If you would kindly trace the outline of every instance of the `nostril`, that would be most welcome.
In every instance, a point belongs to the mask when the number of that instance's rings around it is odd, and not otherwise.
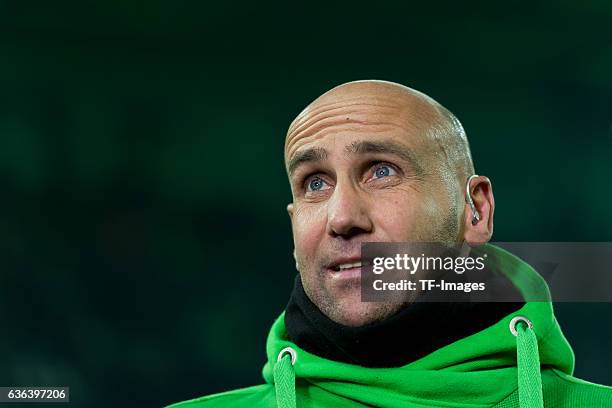
[[[348,240],[356,236],[357,236],[368,233],[369,232],[362,228],[357,226],[354,226],[349,228],[341,230],[332,230],[332,235],[335,237],[339,237]]]

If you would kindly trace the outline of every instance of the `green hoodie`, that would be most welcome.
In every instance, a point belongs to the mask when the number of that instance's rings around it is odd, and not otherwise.
[[[545,292],[548,301],[530,302],[486,329],[441,348],[418,360],[398,368],[368,368],[324,359],[301,349],[289,339],[284,322],[284,312],[273,324],[267,340],[267,362],[262,370],[265,384],[203,397],[173,405],[172,408],[226,407],[279,407],[284,408],[305,407],[422,407],[500,408],[565,407],[612,407],[612,388],[583,381],[572,377],[574,366],[574,355],[555,318],[545,282],[529,265],[513,255],[495,246],[487,245],[481,248],[487,252],[489,265],[509,278],[525,298],[529,298],[534,286]],[[518,315],[527,318],[512,325],[516,335],[510,331],[511,320]]]

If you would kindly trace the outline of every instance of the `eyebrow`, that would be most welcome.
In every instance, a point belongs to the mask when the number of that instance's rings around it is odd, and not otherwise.
[[[323,148],[309,148],[302,151],[298,152],[289,160],[288,165],[288,172],[290,176],[297,167],[303,164],[313,162],[320,162],[326,160],[328,156],[328,152]]]
[[[414,170],[417,175],[422,175],[423,171],[416,154],[409,148],[399,143],[388,141],[375,142],[369,141],[356,141],[345,147],[345,153],[350,154],[384,153],[393,155],[409,163],[413,166]],[[320,162],[326,160],[328,156],[328,152],[323,148],[308,148],[303,151],[298,152],[289,160],[288,167],[289,176],[293,173],[296,168],[305,163],[314,162]]]

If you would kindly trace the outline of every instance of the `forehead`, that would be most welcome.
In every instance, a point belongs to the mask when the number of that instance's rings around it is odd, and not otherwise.
[[[416,148],[427,138],[428,128],[438,119],[435,110],[427,103],[409,95],[386,94],[378,95],[344,95],[316,101],[304,110],[294,121],[289,128],[285,142],[285,158],[286,162],[299,151],[308,148],[323,146],[330,148],[343,148],[355,140],[392,140]]]

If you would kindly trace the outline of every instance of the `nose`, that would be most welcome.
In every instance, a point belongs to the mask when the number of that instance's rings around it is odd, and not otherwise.
[[[349,239],[357,235],[371,233],[373,228],[373,224],[369,214],[367,197],[353,185],[349,183],[342,184],[338,183],[335,188],[333,193],[328,202],[327,215],[328,217],[326,230],[329,235]]]

